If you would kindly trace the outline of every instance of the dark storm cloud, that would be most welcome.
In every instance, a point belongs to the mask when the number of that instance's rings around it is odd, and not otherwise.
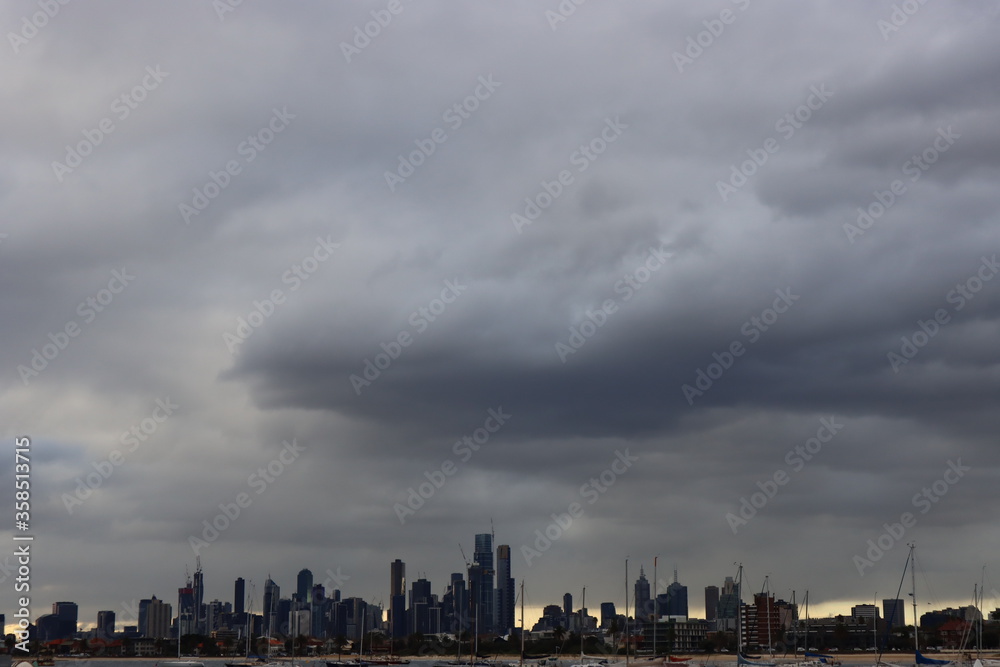
[[[861,576],[851,559],[904,511],[918,513],[912,532],[949,598],[959,600],[990,550],[988,501],[996,484],[996,344],[1000,282],[991,273],[997,251],[998,93],[997,11],[990,3],[927,4],[892,31],[893,4],[719,2],[713,5],[585,5],[553,23],[557,3],[460,6],[410,3],[362,47],[352,42],[382,4],[241,5],[219,17],[209,3],[69,5],[3,62],[6,165],[0,169],[5,326],[3,406],[14,417],[8,432],[36,438],[37,520],[50,545],[38,560],[47,597],[80,601],[85,617],[151,593],[169,599],[196,555],[188,542],[243,491],[254,501],[201,552],[213,596],[229,599],[231,578],[273,576],[286,588],[301,566],[373,601],[384,597],[385,564],[398,556],[429,576],[437,592],[491,518],[539,606],[585,583],[597,600],[619,600],[622,562],[675,561],[694,598],[743,560],[754,577],[845,605],[887,588],[904,556],[898,547]],[[575,501],[584,515],[530,564],[522,549]],[[958,459],[971,469],[923,514],[913,498]],[[121,438],[168,397],[180,407],[131,452]],[[788,480],[738,531],[726,517],[782,471]],[[78,507],[63,499],[117,451],[125,457]],[[115,125],[68,174],[53,167],[93,134],[104,118]],[[254,482],[294,439],[304,450],[257,494]],[[455,471],[410,515],[396,509],[450,463]],[[843,425],[809,459],[801,455],[823,420]],[[35,3],[5,5],[3,23],[16,32]],[[510,416],[481,443],[482,438],[491,409]],[[621,456],[638,459],[606,485],[607,472]],[[135,277],[112,293],[115,270]],[[147,67],[167,73],[153,88]],[[950,546],[967,545],[956,564]]]

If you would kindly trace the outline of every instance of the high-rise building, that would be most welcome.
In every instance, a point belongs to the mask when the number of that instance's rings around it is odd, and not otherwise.
[[[733,632],[737,630],[737,624],[741,593],[740,590],[740,585],[735,583],[732,577],[726,577],[719,599],[717,607],[717,629]]]
[[[307,569],[301,569],[297,576],[297,583],[295,599],[295,605],[297,609],[305,609],[309,603],[311,592],[313,585],[313,575],[311,571]]]
[[[235,614],[242,615],[245,610],[245,583],[244,578],[240,577],[235,580],[233,609]]]
[[[139,600],[139,632],[145,637],[155,639],[169,638],[172,613],[172,606],[158,599],[155,595],[148,599]]]
[[[193,634],[197,633],[196,622],[197,622],[195,610],[194,595],[194,591],[193,586],[189,585],[178,589],[178,625],[181,636]]]
[[[390,564],[390,596],[405,594],[405,563],[398,558]]]
[[[429,610],[432,605],[431,582],[421,577],[414,581],[411,586],[409,610],[410,618],[410,633],[429,634]]]
[[[293,601],[289,598],[279,598],[275,603],[274,623],[271,630],[281,636],[288,637],[291,627],[291,617],[293,609]]]
[[[449,587],[443,599],[442,621],[444,630],[458,637],[464,631],[471,631],[472,625],[469,615],[470,598],[466,583],[461,573],[452,573]]]
[[[405,585],[405,563],[398,558],[390,564],[390,619],[390,635],[392,639],[400,639],[407,636],[406,608]]]
[[[568,619],[573,612],[573,607],[572,594],[568,592],[563,595],[563,613]]]
[[[263,603],[263,608],[262,612],[263,616],[264,632],[268,637],[273,637],[278,628],[278,623],[277,608],[280,597],[280,587],[269,578],[265,582],[264,586]]]
[[[601,611],[600,626],[603,629],[608,629],[610,626],[613,619],[617,616],[615,604],[612,602],[603,602],[600,607]]]
[[[114,611],[106,610],[98,611],[96,631],[99,638],[107,640],[114,636],[115,630],[116,615]]]
[[[872,619],[873,621],[878,620],[879,614],[877,606],[873,604],[862,604],[858,605],[852,606],[851,611],[852,618],[857,618]]]
[[[636,618],[649,619],[653,611],[650,601],[650,585],[644,573],[642,565],[640,568],[640,574],[634,585],[634,599]]]
[[[686,586],[682,585],[677,581],[675,572],[675,580],[668,586],[666,596],[666,606],[660,608],[660,613],[668,616],[677,617],[683,617],[686,621],[688,618],[688,590]]]
[[[470,588],[472,593],[474,606],[470,613],[478,635],[487,634],[495,632],[494,595],[494,577],[495,573],[493,559],[492,534],[476,534],[475,539],[474,559],[470,571]]]
[[[200,562],[200,557],[196,557],[196,569],[193,578],[194,606],[196,623],[195,621],[196,632],[200,634],[208,634],[208,630],[205,620],[204,597],[204,576]]]
[[[78,605],[73,602],[67,602],[55,602],[52,607],[52,613],[58,617],[64,628],[68,630],[70,635],[74,634],[77,630],[78,616]]]
[[[219,629],[219,624],[224,614],[231,613],[231,604],[216,599],[204,604],[204,621],[203,621],[206,633],[210,634]]]
[[[709,621],[714,621],[717,617],[717,609],[719,602],[719,587],[710,585],[705,587],[705,618]]]
[[[325,629],[324,629],[327,605],[325,587],[321,584],[314,584],[311,591],[309,608],[311,613],[311,636],[318,639],[325,637]]]
[[[764,651],[774,647],[780,640],[783,635],[781,624],[780,614],[773,595],[769,593],[756,593],[754,597],[753,605],[747,605],[747,616],[744,626],[744,645],[760,647]]]
[[[513,630],[515,623],[515,584],[511,572],[511,550],[509,545],[498,545],[497,550],[497,593],[496,598],[497,614],[496,625],[497,632],[501,635]]]
[[[907,626],[906,619],[904,601],[901,599],[883,599],[882,606],[883,617],[891,628]]]

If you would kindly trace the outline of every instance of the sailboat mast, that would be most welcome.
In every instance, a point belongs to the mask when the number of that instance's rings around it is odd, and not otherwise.
[[[584,586],[582,592],[582,597],[580,615],[580,631],[579,635],[580,639],[580,660],[582,665],[584,658],[584,643],[583,639],[584,635],[584,621],[586,605],[585,599],[586,589]]]
[[[915,555],[914,553],[915,545],[911,543],[909,556],[911,568],[911,592],[913,611],[914,634],[915,646],[915,651],[919,653],[919,625],[917,615],[917,604],[915,592]]]
[[[737,576],[737,629],[738,655],[742,656],[743,651],[742,622],[741,612],[742,602],[742,564],[739,564]]]
[[[809,641],[808,643],[809,623],[810,619],[808,610],[809,592],[808,589],[805,594],[805,600],[806,620],[805,629],[804,648],[808,649]]]
[[[628,667],[629,661],[629,631],[628,633],[629,626],[628,622],[629,614],[629,601],[628,578],[628,560],[626,557],[625,564],[625,633],[625,643],[626,641],[625,659],[626,667]]]
[[[873,651],[878,651],[877,640],[877,620],[878,614],[877,599],[877,590],[873,597],[873,604],[874,610],[872,618],[873,622]]]
[[[653,600],[653,658],[655,659],[657,654],[656,649],[656,631],[657,621],[659,616],[657,606],[658,608],[657,567],[657,561],[658,557],[654,557],[654,569]]]
[[[522,578],[521,587],[521,655],[519,664],[523,667],[524,661],[525,638],[524,609],[524,582]]]
[[[771,612],[772,606],[770,603],[769,580],[768,576],[765,576],[764,585],[765,594],[764,596],[765,608],[767,615],[767,632],[768,650],[769,654],[773,655],[771,631]]]

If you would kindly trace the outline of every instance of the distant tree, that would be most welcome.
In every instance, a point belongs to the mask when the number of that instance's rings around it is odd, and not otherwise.
[[[409,635],[407,639],[407,645],[410,650],[415,651],[419,650],[420,647],[424,640],[424,636],[421,632],[416,632]]]
[[[344,646],[348,643],[346,638],[343,634],[339,634],[335,636],[333,641],[338,653],[338,659],[342,658],[342,653]]]

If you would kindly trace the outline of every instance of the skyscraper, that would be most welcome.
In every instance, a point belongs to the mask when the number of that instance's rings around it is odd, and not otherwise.
[[[601,620],[600,618],[601,628],[606,629],[610,628],[611,622],[617,617],[615,604],[612,602],[603,602],[600,607],[601,611]]]
[[[139,630],[144,637],[156,639],[168,638],[170,634],[170,623],[172,615],[172,608],[170,604],[165,603],[154,595],[149,599],[140,600],[139,607],[140,626]]]
[[[735,583],[732,577],[726,577],[717,608],[717,629],[729,631],[737,631],[736,625],[740,601],[740,585]]]
[[[102,639],[109,639],[114,637],[116,616],[114,611],[106,610],[98,611],[96,632],[98,637]]]
[[[429,609],[432,603],[431,582],[426,579],[421,577],[413,582],[410,595],[410,633],[428,634],[429,630]]]
[[[233,609],[235,614],[242,615],[245,609],[245,583],[244,578],[240,577],[235,580]]]
[[[667,601],[665,610],[661,609],[660,612],[672,616],[688,618],[688,590],[686,586],[680,584],[677,580],[675,570],[675,580],[667,587]]]
[[[297,584],[295,605],[297,609],[303,609],[308,608],[313,584],[313,576],[311,571],[307,569],[301,569],[297,576]]]
[[[475,539],[474,559],[470,571],[470,586],[472,593],[474,605],[471,611],[474,615],[472,619],[479,635],[495,632],[494,604],[494,576],[492,534],[476,534]]]
[[[78,617],[78,605],[74,602],[64,602],[53,602],[52,611],[69,630],[70,634],[75,633],[77,629]]]
[[[390,564],[390,596],[405,594],[405,563],[398,558]]]
[[[278,602],[280,598],[280,587],[269,578],[265,582],[264,586],[263,605],[263,610],[262,610],[265,635],[274,637],[274,632],[278,629],[277,616],[277,612]]]
[[[196,557],[196,568],[193,579],[195,623],[196,632],[200,634],[208,634],[208,629],[205,622],[204,597],[204,577],[200,563],[200,557]]]
[[[314,584],[310,596],[309,607],[311,614],[311,620],[312,626],[310,634],[315,638],[319,639],[325,637],[325,632],[324,627],[325,623],[326,595],[325,587],[321,584]]]
[[[634,599],[636,618],[648,619],[653,611],[650,601],[650,585],[644,573],[643,567],[641,565],[639,578],[636,581],[634,587]]]
[[[471,622],[469,618],[469,592],[462,574],[452,572],[449,590],[445,597],[450,604],[450,608],[446,611],[449,615],[446,627],[448,631],[457,636],[467,630],[471,630]]]
[[[390,564],[390,634],[393,639],[399,639],[407,636],[405,585],[405,564],[398,558]]]
[[[720,592],[718,586],[705,586],[705,618],[709,621],[714,621],[717,617],[717,609],[719,602],[719,596]]]
[[[181,636],[193,634],[197,633],[196,623],[195,602],[194,590],[189,581],[187,586],[178,589],[178,626]],[[140,621],[140,632],[142,629]]]
[[[563,613],[567,618],[573,613],[573,609],[572,594],[568,592],[563,595]]]
[[[883,617],[888,624],[889,629],[907,625],[906,621],[904,601],[901,599],[883,599],[882,605],[883,607]]]
[[[498,633],[502,635],[514,628],[515,622],[514,602],[515,598],[515,587],[514,580],[511,575],[511,550],[509,545],[498,545],[497,550],[497,611],[496,628]]]

